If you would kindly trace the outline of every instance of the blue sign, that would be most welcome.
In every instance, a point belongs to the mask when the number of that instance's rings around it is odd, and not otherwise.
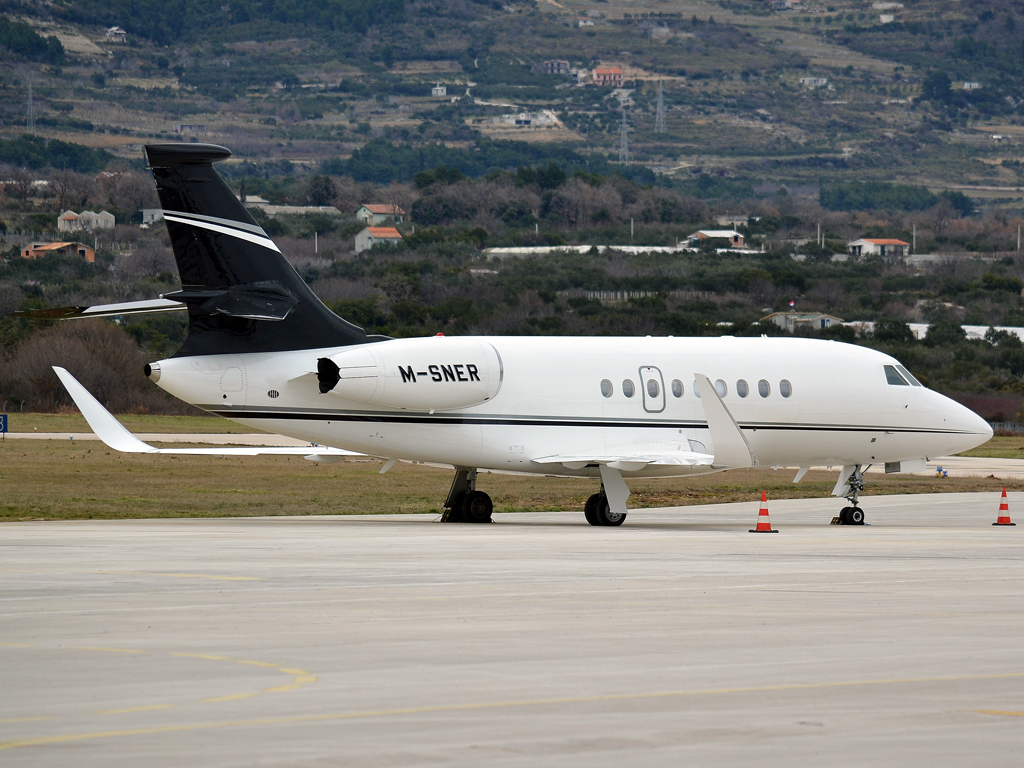
[[[8,433],[8,418],[7,414],[0,414],[0,433]]]

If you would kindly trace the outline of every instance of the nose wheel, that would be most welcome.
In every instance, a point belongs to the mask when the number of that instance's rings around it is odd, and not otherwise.
[[[864,511],[858,507],[845,507],[840,512],[838,520],[840,525],[864,525]]]

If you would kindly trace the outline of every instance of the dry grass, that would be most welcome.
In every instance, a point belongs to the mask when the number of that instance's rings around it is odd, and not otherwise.
[[[196,433],[201,434],[239,434],[261,432],[216,416],[176,416],[121,414],[116,418],[132,432],[168,434]],[[9,431],[13,433],[18,432],[62,433],[71,432],[92,432],[84,418],[76,412],[50,414],[9,412]]]
[[[439,512],[451,481],[451,472],[418,466],[398,465],[388,475],[379,475],[380,462],[362,459],[321,467],[298,457],[210,458],[119,454],[97,443],[16,440],[0,445],[0,520],[45,520],[192,517]],[[836,472],[810,472],[799,485],[792,485],[792,471],[741,470],[693,478],[630,481],[632,507],[654,507],[758,500],[762,489],[772,498],[827,497],[835,483]],[[599,488],[595,480],[482,475],[478,486],[492,495],[497,512],[560,510],[581,511],[585,498]],[[1005,481],[992,478],[950,478],[945,480],[905,475],[870,475],[867,494],[996,491],[1004,485],[1013,490],[1024,490],[1024,481]]]
[[[1014,459],[1024,459],[1024,436],[996,436],[982,446],[959,454],[963,456]]]

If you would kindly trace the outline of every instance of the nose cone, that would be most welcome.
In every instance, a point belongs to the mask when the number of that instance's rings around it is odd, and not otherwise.
[[[946,422],[961,434],[962,440],[957,440],[962,446],[951,452],[959,452],[972,449],[985,443],[993,437],[993,430],[991,425],[976,413],[955,401],[949,400]]]

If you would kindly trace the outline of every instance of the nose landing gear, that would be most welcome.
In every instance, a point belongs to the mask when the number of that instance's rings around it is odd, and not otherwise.
[[[870,468],[870,464],[862,469],[862,465],[844,467],[841,473],[835,489],[832,495],[844,497],[851,502],[852,506],[844,507],[840,512],[839,516],[833,519],[832,524],[841,525],[864,525],[865,518],[864,511],[858,507],[858,495],[863,491],[865,486],[863,478],[864,473]]]

